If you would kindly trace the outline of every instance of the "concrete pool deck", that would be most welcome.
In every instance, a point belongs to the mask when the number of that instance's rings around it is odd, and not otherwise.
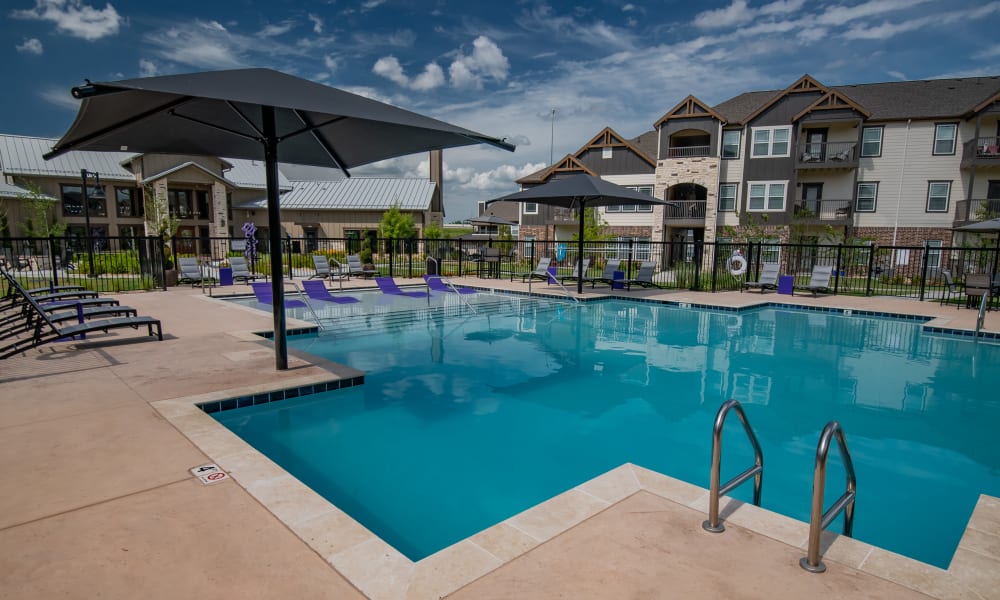
[[[812,575],[798,568],[808,525],[751,506],[725,501],[726,534],[703,533],[706,491],[629,464],[620,467],[415,564],[410,562],[262,457],[192,406],[192,401],[223,398],[358,375],[354,370],[301,355],[290,357],[290,370],[275,372],[271,345],[247,332],[271,329],[270,314],[213,300],[187,287],[160,292],[121,295],[124,303],[163,320],[165,341],[156,343],[131,330],[93,338],[101,343],[48,346],[0,363],[0,551],[0,596],[14,598],[79,597],[142,598],[536,598],[679,597],[712,598],[891,597],[990,598],[1000,589],[1000,501],[982,496],[949,570],[937,569],[846,538],[827,537],[825,575]],[[962,329],[975,327],[975,311],[904,299],[794,296],[730,292],[712,294],[675,290],[634,290],[626,295],[734,307],[773,301],[932,316],[939,327]],[[234,480],[203,486],[188,470],[211,461],[220,464]],[[460,284],[524,291],[526,284],[468,278]],[[1000,312],[987,314],[985,330],[1000,333]]]

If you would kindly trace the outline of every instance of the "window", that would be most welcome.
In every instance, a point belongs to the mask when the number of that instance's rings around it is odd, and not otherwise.
[[[883,129],[882,125],[875,127],[867,127],[863,128],[862,137],[861,157],[876,157],[881,156]]]
[[[955,153],[955,149],[957,133],[957,124],[951,123],[947,124],[936,124],[935,131],[933,153],[935,155],[951,155]]]
[[[930,268],[939,268],[941,261],[941,250],[943,242],[939,240],[926,240],[925,244],[927,255],[927,266]]]
[[[537,203],[529,203],[531,202],[522,204],[524,214],[538,214],[538,207]]]
[[[85,216],[82,199],[81,185],[65,185],[61,185],[62,207],[62,214],[65,216]],[[90,217],[107,217],[105,198],[94,198],[93,194],[97,191],[97,187],[88,188],[89,214]]]
[[[946,181],[932,182],[928,183],[928,192],[926,210],[928,212],[947,212],[949,200],[951,181]]]
[[[194,217],[193,192],[190,190],[182,190],[170,189],[167,194],[171,213],[182,219],[189,219]]]
[[[740,151],[741,130],[726,130],[723,132],[722,145],[722,159],[737,159],[740,155],[739,149]]]
[[[733,183],[722,183],[719,188],[718,209],[720,211],[730,212],[736,210],[736,204],[737,184]]]
[[[878,182],[859,182],[857,186],[856,203],[856,212],[875,212],[878,186]]]
[[[117,215],[120,217],[137,217],[142,216],[143,212],[142,203],[137,199],[138,194],[136,188],[127,188],[115,187],[115,194]]]
[[[613,148],[609,146],[607,146],[602,148],[602,158],[605,159],[611,159],[613,156]]]
[[[751,182],[749,185],[748,204],[748,210],[753,211],[783,211],[785,208],[785,198],[786,182]]]
[[[786,157],[790,155],[790,127],[762,127],[760,128],[753,128],[753,141],[752,158],[773,157]]]

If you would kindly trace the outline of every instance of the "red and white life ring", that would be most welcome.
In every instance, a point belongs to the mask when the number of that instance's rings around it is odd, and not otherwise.
[[[728,260],[727,267],[732,276],[738,276],[743,275],[747,269],[747,262],[743,256],[739,255],[733,255]]]

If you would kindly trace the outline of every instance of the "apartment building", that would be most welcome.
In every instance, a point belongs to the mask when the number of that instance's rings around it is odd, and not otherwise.
[[[652,194],[670,203],[642,211],[637,206],[602,214],[613,232],[622,238],[698,242],[751,236],[784,241],[832,243],[862,239],[881,245],[949,245],[959,242],[954,227],[1000,215],[1000,77],[987,77],[828,86],[806,74],[783,90],[745,92],[714,106],[689,95],[654,123],[654,130],[629,140],[607,127],[577,151],[545,169],[517,181],[526,188],[569,173],[586,172]],[[521,234],[542,240],[570,238],[574,215],[526,204],[521,209]]]

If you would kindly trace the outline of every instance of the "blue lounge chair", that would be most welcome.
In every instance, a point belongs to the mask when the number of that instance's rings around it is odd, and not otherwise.
[[[273,295],[271,289],[271,284],[267,282],[249,282],[259,303],[271,305],[273,302]],[[291,300],[286,299],[283,304],[287,308],[298,308],[307,306],[303,301],[291,299]]]
[[[477,290],[466,287],[453,286],[445,282],[441,277],[424,275],[424,278],[431,293],[448,293],[469,294],[473,294],[477,293]]]
[[[375,281],[380,290],[385,294],[394,295],[398,295],[417,298],[426,298],[428,294],[424,292],[408,292],[400,289],[392,277],[374,277]]]
[[[330,294],[323,281],[309,280],[303,280],[302,283],[304,291],[310,299],[341,304],[356,303],[360,301],[356,298],[351,296],[337,296]]]

